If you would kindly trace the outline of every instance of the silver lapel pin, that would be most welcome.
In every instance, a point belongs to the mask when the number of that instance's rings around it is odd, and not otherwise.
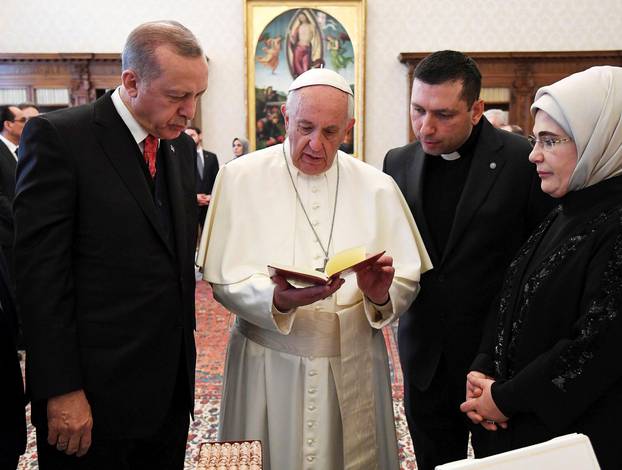
[[[492,170],[496,169],[496,165],[497,166],[495,162],[491,162],[489,166]]]
[[[173,145],[170,145],[170,150],[174,153],[175,153],[175,149]]]

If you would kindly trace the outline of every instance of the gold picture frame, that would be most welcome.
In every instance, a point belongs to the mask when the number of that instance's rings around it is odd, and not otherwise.
[[[365,32],[366,0],[316,1],[244,0],[245,37],[245,56],[247,75],[247,125],[250,148],[255,150],[282,142],[284,138],[284,124],[279,107],[285,100],[289,86],[296,76],[309,68],[322,66],[336,71],[345,77],[354,90],[354,114],[356,122],[352,132],[343,143],[342,150],[364,159]]]

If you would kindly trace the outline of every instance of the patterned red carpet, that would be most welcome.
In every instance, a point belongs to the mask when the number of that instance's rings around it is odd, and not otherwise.
[[[211,289],[207,283],[200,280],[197,284],[196,299],[197,329],[196,336],[197,348],[196,391],[196,401],[195,420],[191,425],[186,454],[186,469],[191,470],[195,468],[200,443],[216,439],[220,396],[227,338],[233,316],[213,300]],[[401,469],[416,469],[414,455],[403,412],[402,398],[403,394],[402,378],[397,353],[394,329],[384,329],[385,336],[391,364],[395,416],[401,464]],[[21,470],[38,468],[36,461],[36,449],[34,441],[34,430],[30,427],[27,453],[22,457],[18,468]]]

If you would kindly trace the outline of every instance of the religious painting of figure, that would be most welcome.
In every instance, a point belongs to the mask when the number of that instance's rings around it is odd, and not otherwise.
[[[279,64],[279,55],[281,48],[281,42],[282,38],[279,36],[273,37],[275,38],[268,37],[263,40],[264,45],[260,46],[264,54],[262,57],[258,55],[256,60],[260,63],[269,68],[270,68],[274,75],[275,71]]]
[[[320,29],[315,20],[314,10],[302,9],[297,12],[290,23],[288,30],[288,51],[287,55],[290,72],[294,79],[304,72],[314,67],[324,67],[322,40]]]
[[[364,65],[364,0],[349,0],[349,8],[331,6],[329,2],[312,3],[300,2],[289,3],[285,6],[277,0],[246,0],[247,27],[249,122],[249,141],[252,149],[260,149],[283,142],[285,138],[285,126],[280,107],[285,103],[288,87],[294,79],[310,68],[323,67],[335,70],[347,79],[355,93],[355,115],[357,123],[342,145],[341,149],[362,159],[362,125],[363,97],[359,90],[363,90],[362,84]]]

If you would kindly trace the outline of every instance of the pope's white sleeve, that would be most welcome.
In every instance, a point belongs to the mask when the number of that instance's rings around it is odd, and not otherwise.
[[[389,289],[389,296],[390,300],[387,304],[380,306],[375,304],[365,297],[363,299],[365,313],[370,325],[374,328],[379,329],[396,320],[410,305],[414,301],[419,289],[419,282],[397,277],[393,281]]]
[[[295,317],[296,309],[285,312],[278,311],[273,305],[273,298],[274,284],[268,276],[261,274],[256,274],[240,282],[229,284],[212,284],[214,298],[228,310],[245,320],[259,327],[284,334],[289,334]]]

